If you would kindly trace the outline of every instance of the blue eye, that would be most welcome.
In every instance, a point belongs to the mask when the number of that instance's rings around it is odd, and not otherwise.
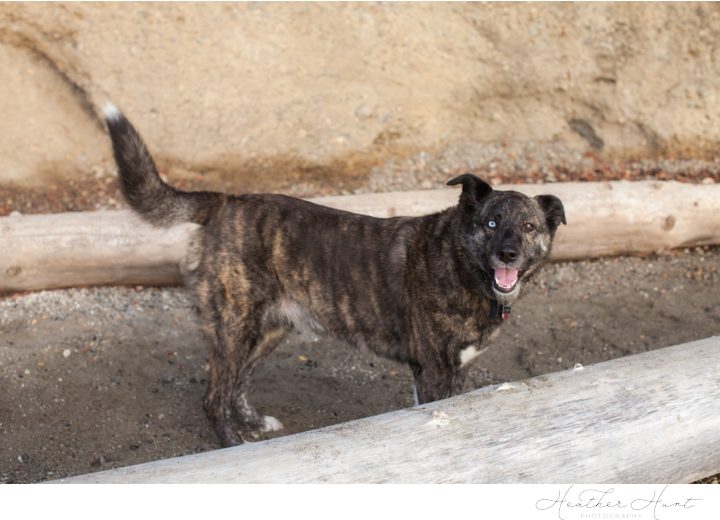
[[[487,222],[487,226],[490,228],[494,228],[496,227],[496,223],[494,219],[493,221],[492,219]]]

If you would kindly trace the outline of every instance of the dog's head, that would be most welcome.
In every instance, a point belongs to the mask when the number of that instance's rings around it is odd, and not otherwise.
[[[459,242],[471,264],[472,270],[484,273],[490,287],[485,288],[501,302],[509,303],[519,295],[522,282],[546,261],[550,253],[553,239],[558,226],[566,223],[564,209],[560,200],[552,195],[542,195],[530,197],[515,191],[494,191],[491,186],[474,175],[467,173],[450,180],[447,185],[463,184],[459,207]]]

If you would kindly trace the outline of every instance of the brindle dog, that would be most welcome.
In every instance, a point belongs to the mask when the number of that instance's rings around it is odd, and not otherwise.
[[[248,387],[255,368],[294,326],[324,332],[410,366],[414,374],[417,402],[422,403],[449,397],[461,390],[468,362],[479,353],[509,312],[509,305],[519,296],[521,285],[548,259],[556,229],[566,220],[561,200],[549,194],[531,198],[515,191],[497,191],[470,173],[452,179],[448,185],[463,185],[458,205],[441,212],[416,218],[375,218],[332,209],[283,195],[233,195],[211,192],[183,192],[163,183],[139,134],[118,110],[108,105],[105,112],[124,195],[131,206],[148,221],[161,227],[190,221],[201,225],[193,240],[185,267],[186,280],[195,294],[209,348],[210,376],[203,406],[222,444],[231,446],[283,427],[274,417],[261,416],[248,401]]]

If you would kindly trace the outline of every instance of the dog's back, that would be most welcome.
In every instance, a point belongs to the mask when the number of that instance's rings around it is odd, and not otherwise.
[[[408,246],[418,225],[414,219],[403,218],[379,219],[330,208],[287,196],[260,194],[231,195],[213,192],[185,192],[172,187],[161,179],[151,156],[139,134],[123,114],[111,105],[104,108],[124,196],[133,209],[154,225],[169,226],[183,222],[193,222],[204,226],[195,238],[185,275],[200,299],[223,311],[226,306],[252,305],[265,318],[279,316],[296,326],[310,325],[351,342],[375,347],[387,355],[388,349],[401,350],[397,345],[406,332],[402,327],[404,269]],[[386,288],[378,295],[377,287]],[[226,294],[220,300],[216,294]]]
[[[407,334],[404,326],[405,274],[407,249],[415,233],[416,221],[406,218],[378,219],[328,208],[283,195],[229,195],[221,208],[217,209],[196,238],[195,261],[187,274],[188,281],[203,299],[224,292],[223,287],[229,287],[236,306],[243,297],[254,307],[254,315],[261,311],[268,317],[280,316],[299,328],[309,325],[352,343],[369,347],[386,356],[391,348],[399,352],[401,340]]]

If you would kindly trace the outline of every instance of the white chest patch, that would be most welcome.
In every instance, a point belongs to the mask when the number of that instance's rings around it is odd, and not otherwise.
[[[479,355],[486,350],[486,348],[478,349],[476,346],[472,345],[460,351],[460,358],[461,368],[469,363]]]

